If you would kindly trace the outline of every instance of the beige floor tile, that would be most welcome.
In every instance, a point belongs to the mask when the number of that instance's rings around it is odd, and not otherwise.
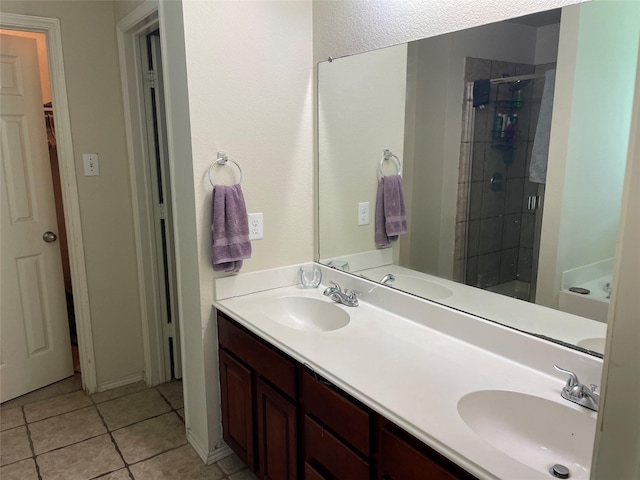
[[[168,413],[118,430],[112,434],[126,462],[132,464],[187,443],[186,438],[185,426],[175,412]]]
[[[82,382],[80,374],[78,373],[73,376],[50,385],[39,389],[32,392],[3,403],[0,408],[2,410],[22,406],[69,393],[80,390],[82,390]]]
[[[93,404],[84,391],[77,391],[53,398],[44,400],[24,406],[26,418],[29,423],[65,413],[82,408]]]
[[[170,451],[129,467],[136,480],[174,480],[178,479],[183,480],[195,479],[202,480],[219,480],[225,478],[224,472],[216,465],[212,465],[206,466],[198,456],[190,445],[186,445],[177,449]]]
[[[116,388],[93,394],[91,397],[95,403],[101,403],[131,394],[139,392],[150,388],[142,381],[129,384]]]
[[[37,455],[48,451],[75,443],[106,433],[107,431],[99,415],[95,406],[91,406],[68,413],[29,424],[29,428],[34,450]]]
[[[157,388],[163,396],[168,400],[174,409],[179,409],[184,406],[183,397],[183,386],[181,380],[177,380],[159,385]]]
[[[239,472],[233,474],[228,477],[229,480],[258,480],[258,478],[254,473],[247,469],[246,469]]]
[[[125,466],[109,436],[105,434],[79,443],[40,455],[36,459],[40,469],[40,473],[43,480],[84,480],[117,470]]]
[[[232,454],[220,460],[215,463],[228,475],[234,473],[247,468],[243,461],[236,455]]]
[[[26,426],[20,426],[15,428],[1,432],[0,435],[0,465],[6,465],[33,456],[28,438]]]
[[[22,425],[25,423],[24,418],[21,407],[16,407],[0,411],[0,431],[2,431]]]
[[[98,408],[110,430],[114,430],[146,419],[166,413],[172,409],[155,389],[150,389],[98,404]]]
[[[38,476],[36,468],[35,461],[31,458],[30,458],[0,468],[0,478],[3,480],[38,480]]]
[[[176,413],[182,418],[183,422],[185,418],[184,409],[184,408],[179,408],[181,409],[176,410]]]
[[[97,478],[96,480],[131,480],[131,477],[128,470],[124,468]]]

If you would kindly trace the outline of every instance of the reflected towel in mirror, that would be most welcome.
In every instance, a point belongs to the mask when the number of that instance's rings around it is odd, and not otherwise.
[[[387,246],[393,241],[397,240],[399,235],[407,232],[407,224],[403,190],[402,179],[400,175],[383,176],[379,182],[376,201],[374,239],[377,246]]]
[[[545,80],[536,130],[533,145],[530,165],[529,180],[536,183],[546,183],[546,179],[550,137],[555,85],[555,76],[556,70],[550,70],[545,73]]]
[[[251,257],[251,245],[249,238],[248,218],[244,199],[240,184],[230,186],[222,185],[215,185],[212,196],[212,223],[211,227],[212,241],[212,249],[211,258],[214,271],[237,272],[242,266],[243,260]]]

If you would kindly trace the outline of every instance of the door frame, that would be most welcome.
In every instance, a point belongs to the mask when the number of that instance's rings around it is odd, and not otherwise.
[[[139,38],[160,28],[159,15],[159,1],[151,0],[145,2],[116,24],[127,144],[133,205],[134,227],[137,256],[137,264],[145,365],[145,380],[150,385],[155,385],[171,379],[166,378],[164,363],[164,338],[162,326],[157,320],[161,316],[155,241],[154,218],[154,206],[150,189],[151,181],[147,164],[150,155],[147,140],[142,62],[139,47]]]
[[[64,67],[60,19],[9,13],[3,13],[0,19],[0,28],[37,32],[45,34],[50,78],[52,101],[56,126],[56,145],[58,152],[65,222],[68,244],[71,277],[72,283],[82,382],[85,391],[92,394],[97,388],[97,380],[88,288],[81,221],[78,186],[75,171],[75,162],[71,131],[71,125]]]

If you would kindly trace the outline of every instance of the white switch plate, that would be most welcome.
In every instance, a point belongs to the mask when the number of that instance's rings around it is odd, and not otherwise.
[[[98,153],[83,153],[84,173],[85,176],[100,176],[99,166]]]
[[[263,238],[263,213],[248,213],[249,231],[249,240],[255,240]]]
[[[369,202],[362,202],[358,204],[358,225],[367,225],[370,223],[369,208]]]

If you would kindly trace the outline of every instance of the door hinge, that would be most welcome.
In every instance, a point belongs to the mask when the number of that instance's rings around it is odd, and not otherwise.
[[[149,88],[155,88],[156,86],[156,72],[153,70],[149,70],[146,72],[147,80],[147,84]]]
[[[167,323],[167,327],[166,332],[168,338],[174,338],[175,336],[175,331],[174,324],[172,323]]]

